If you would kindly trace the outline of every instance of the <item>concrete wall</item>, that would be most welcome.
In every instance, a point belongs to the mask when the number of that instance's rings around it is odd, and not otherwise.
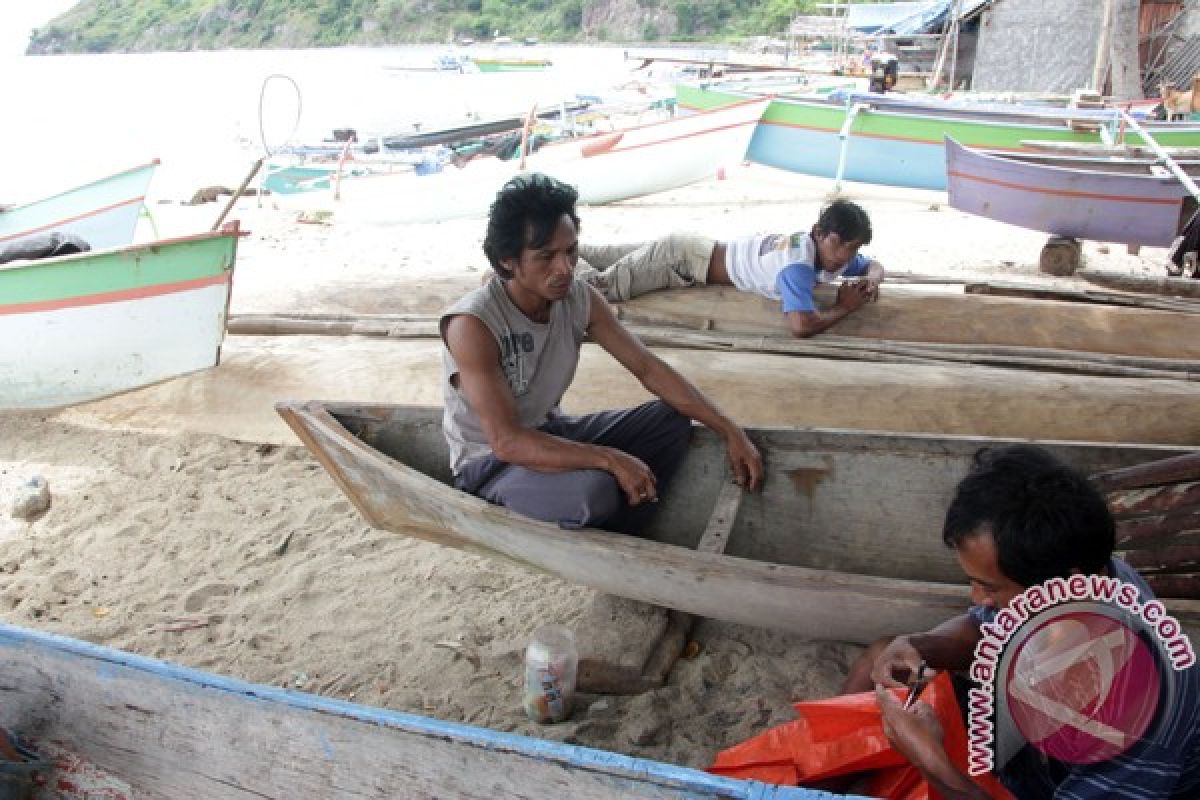
[[[1101,26],[1102,0],[998,0],[982,18],[975,61],[972,88],[989,91],[1020,91],[1065,93],[1090,84]]]

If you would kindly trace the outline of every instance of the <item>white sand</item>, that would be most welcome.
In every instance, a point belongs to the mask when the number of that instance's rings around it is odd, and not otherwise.
[[[60,413],[0,414],[0,605],[4,620],[235,676],[361,702],[697,766],[708,764],[715,752],[789,717],[791,700],[834,694],[857,647],[804,641],[767,631],[707,622],[697,630],[702,653],[677,667],[666,688],[633,698],[587,698],[570,723],[542,728],[526,721],[520,707],[521,653],[531,631],[544,622],[572,623],[593,596],[589,589],[369,528],[303,448],[232,441],[210,433],[228,427],[253,440],[276,441],[280,435],[237,423],[237,406],[224,404],[200,384],[175,383],[111,400],[101,428],[87,408]],[[252,233],[241,245],[232,311],[427,312],[430,296],[451,296],[478,282],[483,267],[480,219],[384,228],[304,225],[249,198],[236,212]],[[717,237],[808,228],[830,184],[757,167],[738,168],[727,179],[611,207],[582,210],[585,237],[608,241],[646,238],[673,229],[704,230]],[[853,186],[848,193],[872,212],[876,242],[869,250],[893,269],[931,274],[998,273],[1032,279],[1044,236],[949,211],[942,194]],[[271,344],[292,354],[295,374],[245,372],[239,379],[257,406],[306,391],[305,366],[320,362],[312,350],[335,346],[346,359],[369,358],[370,348],[308,338]],[[53,507],[31,524],[6,514],[14,488],[35,473],[48,478]],[[1164,251],[1147,249],[1138,257],[1088,244],[1084,250],[1091,265],[1161,276]],[[207,228],[219,209],[155,206],[164,234]],[[371,385],[341,386],[340,399],[382,399],[405,375],[401,369],[376,376]],[[191,387],[187,413],[170,415],[170,433],[147,433],[110,427],[124,420],[144,428],[172,413],[179,386]],[[427,402],[439,402],[437,387],[429,387]]]

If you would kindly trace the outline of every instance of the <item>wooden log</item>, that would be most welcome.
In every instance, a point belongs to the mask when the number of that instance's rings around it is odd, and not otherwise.
[[[1116,534],[1118,545],[1126,547],[1141,546],[1167,536],[1200,531],[1200,510],[1190,509],[1183,512],[1143,517],[1135,519],[1118,521],[1116,527]]]
[[[1182,510],[1194,507],[1200,507],[1200,482],[1187,482],[1165,486],[1115,491],[1108,494],[1109,507],[1115,518],[1122,519],[1151,514],[1157,514]]]
[[[1167,296],[1200,299],[1200,282],[1193,279],[1162,277],[1143,277],[1108,271],[1088,269],[1079,271],[1077,275],[1090,283],[1124,291]]]
[[[1147,583],[1157,596],[1162,597],[1190,599],[1200,599],[1200,573],[1192,573],[1190,574],[1151,574],[1143,576]]]
[[[1057,276],[1067,276],[1073,274],[1081,264],[1081,246],[1078,240],[1064,237],[1051,236],[1043,248],[1039,257],[1039,270],[1044,273]]]
[[[1200,480],[1200,453],[1191,453],[1145,464],[1092,475],[1091,481],[1102,491],[1109,492],[1120,489],[1131,489],[1157,486],[1166,484]]]
[[[1140,572],[1159,573],[1185,573],[1196,572],[1200,567],[1200,544],[1190,544],[1188,545],[1176,545],[1128,551],[1124,556],[1125,560]]]

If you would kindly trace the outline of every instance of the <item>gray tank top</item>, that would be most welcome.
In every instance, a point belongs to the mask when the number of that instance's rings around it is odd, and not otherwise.
[[[586,283],[575,279],[565,299],[553,304],[548,323],[533,322],[515,306],[505,290],[503,281],[493,278],[484,286],[472,291],[443,313],[439,325],[443,338],[447,321],[454,316],[467,313],[480,319],[496,339],[500,350],[500,365],[515,399],[520,425],[536,429],[558,413],[561,398],[573,380],[590,313],[590,293]],[[443,346],[444,433],[449,444],[451,469],[456,476],[465,464],[492,452],[476,415],[452,380],[459,370],[448,348]]]

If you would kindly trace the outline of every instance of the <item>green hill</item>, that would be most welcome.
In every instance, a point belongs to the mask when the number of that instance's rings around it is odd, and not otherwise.
[[[126,52],[236,48],[280,48],[350,45],[374,46],[413,43],[446,43],[465,37],[488,41],[497,31],[518,40],[529,37],[558,42],[712,40],[781,32],[794,14],[811,10],[817,0],[85,0],[33,33],[28,54]]]

